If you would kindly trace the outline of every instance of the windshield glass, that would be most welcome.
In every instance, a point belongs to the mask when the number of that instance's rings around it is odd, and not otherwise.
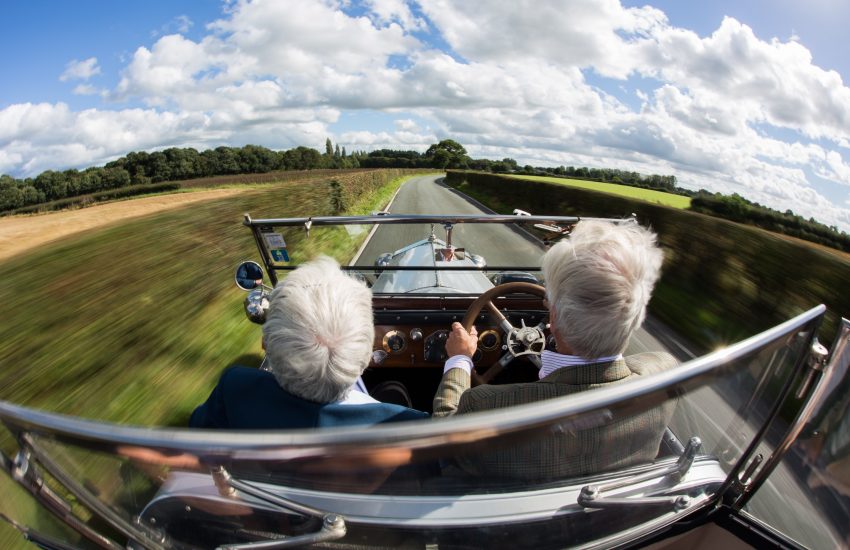
[[[369,218],[370,223],[350,223],[328,226],[312,224],[308,233],[303,223],[281,224],[265,224],[260,219],[252,226],[267,268],[278,278],[319,254],[335,256],[345,268],[366,280],[374,294],[480,294],[499,282],[501,277],[510,276],[515,280],[539,282],[541,260],[549,245],[565,235],[571,225],[557,225],[535,222],[517,223],[489,220],[484,215],[485,223],[434,218],[427,223],[418,223],[414,220],[389,220],[382,223],[380,218]]]
[[[443,544],[474,540],[482,544],[497,544],[509,536],[521,546],[558,547],[604,541],[613,545],[630,529],[628,536],[663,525],[710,501],[736,471],[749,447],[762,438],[767,421],[792,405],[796,381],[820,314],[814,310],[804,317],[715,355],[588,391],[524,406],[392,426],[267,433],[131,429],[39,415],[10,406],[2,408],[3,417],[29,453],[30,475],[48,474],[63,484],[61,495],[73,495],[74,506],[96,511],[122,526],[125,537],[167,536],[171,542],[202,546],[316,533],[329,515],[344,518],[347,540],[366,545]]]

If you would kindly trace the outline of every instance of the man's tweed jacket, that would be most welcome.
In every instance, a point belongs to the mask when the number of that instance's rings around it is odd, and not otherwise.
[[[474,475],[540,481],[591,474],[651,461],[656,457],[662,436],[676,404],[670,399],[662,406],[634,415],[612,419],[599,426],[553,434],[494,450],[454,457],[457,464],[462,470]],[[470,389],[470,376],[463,369],[455,368],[445,373],[434,400],[434,417],[497,409],[565,396],[591,389],[604,387],[671,368],[678,363],[670,354],[660,352],[639,354],[611,362],[561,368],[539,381],[504,385],[483,385]]]

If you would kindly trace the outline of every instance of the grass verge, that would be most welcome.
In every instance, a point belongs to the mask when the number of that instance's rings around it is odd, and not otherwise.
[[[166,212],[68,238],[0,264],[0,303],[4,303],[3,322],[0,326],[0,399],[44,410],[111,422],[153,426],[184,426],[192,409],[205,399],[224,368],[236,362],[249,365],[260,360],[260,329],[246,320],[241,306],[244,294],[233,285],[233,270],[240,260],[258,257],[250,232],[241,225],[242,213],[249,212],[255,217],[290,217],[332,214],[328,180],[292,181],[251,189],[243,193]],[[407,177],[393,177],[402,171],[375,171],[367,176],[359,172],[349,180],[334,176],[349,187],[346,214],[364,214],[382,207]],[[308,242],[303,231],[297,231],[287,239],[296,262],[323,253],[347,263],[368,233],[352,234],[342,231],[312,233]],[[29,496],[20,491],[8,477],[0,474],[0,512],[58,536],[64,531],[37,510]],[[18,534],[0,521],[0,548],[24,547]],[[7,454],[13,451],[9,434],[0,434],[0,442]]]
[[[538,176],[519,175],[515,176],[512,175],[508,177],[524,180],[548,182],[575,188],[594,191],[641,200],[680,209],[686,209],[690,207],[691,201],[690,197],[659,191],[617,184],[565,178]]]

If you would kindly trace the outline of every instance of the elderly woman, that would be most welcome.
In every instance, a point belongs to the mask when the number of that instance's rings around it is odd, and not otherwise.
[[[374,334],[371,292],[363,283],[343,273],[335,261],[326,256],[302,265],[287,276],[272,292],[263,332],[263,342],[271,371],[235,366],[227,369],[207,400],[193,412],[190,422],[191,427],[234,429],[284,429],[380,423],[425,418],[428,414],[397,405],[381,403],[354,387],[371,358]]]
[[[607,222],[581,221],[567,239],[553,246],[543,258],[542,269],[547,288],[552,333],[557,344],[557,351],[543,350],[538,382],[495,386],[484,385],[470,389],[471,358],[476,349],[477,339],[456,322],[446,345],[448,356],[442,381],[434,400],[434,417],[496,409],[564,396],[624,382],[672,367],[677,363],[668,353],[646,353],[623,357],[629,338],[641,326],[662,262],[662,253],[652,232],[633,223],[616,224]],[[595,473],[653,460],[658,452],[661,438],[672,411],[673,403],[669,403],[633,416],[616,418],[592,428],[543,437],[518,447],[485,454],[457,457],[457,465],[468,473],[533,480],[542,480]]]

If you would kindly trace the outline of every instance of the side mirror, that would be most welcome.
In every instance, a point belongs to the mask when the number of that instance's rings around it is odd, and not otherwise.
[[[266,314],[269,307],[269,296],[261,287],[250,291],[243,304],[247,318],[252,322],[258,324],[263,324],[266,319]]]
[[[246,291],[250,291],[263,284],[264,273],[262,267],[257,263],[253,261],[244,261],[236,268],[235,281],[237,286],[241,289]]]

